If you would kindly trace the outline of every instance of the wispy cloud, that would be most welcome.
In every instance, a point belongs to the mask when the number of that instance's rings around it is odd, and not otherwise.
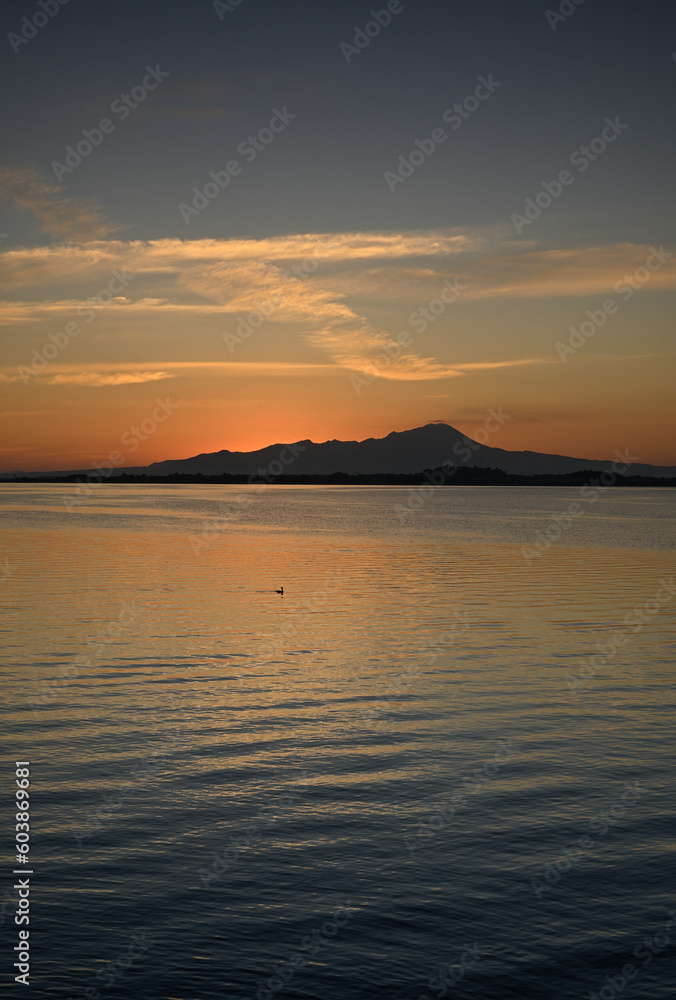
[[[517,251],[499,231],[438,231],[302,234],[260,239],[123,241],[114,239],[45,247],[11,249],[0,255],[0,279],[25,297],[0,304],[0,321],[9,326],[62,316],[71,319],[99,284],[104,286],[114,268],[126,268],[135,278],[127,294],[108,303],[96,331],[108,323],[117,347],[140,325],[156,341],[171,329],[175,350],[189,328],[212,337],[210,351],[222,351],[221,333],[265,304],[269,321],[268,333],[284,325],[286,350],[299,351],[298,341],[328,359],[328,366],[369,373],[379,352],[395,350],[398,362],[382,368],[381,377],[394,380],[440,380],[471,373],[525,365],[551,364],[551,358],[531,357],[456,363],[418,353],[416,340],[401,353],[393,335],[363,314],[399,302],[403,316],[437,296],[445,277],[457,276],[467,288],[459,295],[462,303],[484,299],[602,295],[644,262],[651,248],[626,242],[607,247]],[[149,380],[150,368],[166,379],[172,368],[158,361],[152,347],[127,381]],[[676,287],[676,270],[669,260],[644,286],[650,291]],[[123,382],[94,382],[92,373],[80,368],[61,373],[56,384],[111,385]],[[260,359],[246,362],[261,371],[283,371]],[[235,372],[234,359],[221,370]],[[291,360],[280,362],[308,371]]]
[[[259,240],[163,240],[148,242],[97,241],[78,247],[60,247],[44,252],[18,250],[3,256],[0,265],[8,277],[26,281],[27,272],[42,279],[65,280],[74,273],[81,274],[80,262],[93,281],[91,266],[95,258],[97,269],[109,272],[114,266],[127,268],[133,275],[157,282],[160,274],[176,294],[171,299],[145,296],[134,304],[121,298],[121,309],[194,313],[220,312],[225,317],[255,310],[261,297],[274,302],[274,323],[294,323],[307,343],[322,350],[336,365],[355,370],[369,370],[374,353],[397,345],[392,337],[369,322],[344,301],[344,293],[322,287],[322,270],[343,266],[346,261],[377,259],[392,262],[425,256],[440,257],[477,250],[484,237],[462,232],[415,233],[351,233],[290,236]],[[457,374],[452,368],[410,351],[385,376],[396,379],[437,379]],[[41,311],[39,303],[6,303],[7,319],[32,318]],[[312,277],[303,281],[288,268],[309,260],[313,266]],[[48,300],[47,310],[57,308],[64,313],[75,307],[75,299],[60,299],[58,307]]]
[[[11,202],[16,208],[32,212],[42,228],[54,238],[72,242],[78,242],[102,239],[119,229],[106,222],[97,206],[67,197],[59,186],[45,179],[36,171],[30,168],[19,168],[0,167],[0,200]]]
[[[171,372],[162,370],[144,371],[129,371],[123,370],[126,366],[118,364],[113,367],[117,370],[107,370],[106,366],[74,366],[69,370],[64,370],[56,372],[52,368],[41,372],[37,372],[31,378],[46,385],[75,385],[93,387],[113,386],[140,383],[153,382],[175,377]],[[21,374],[7,374],[7,370],[0,373],[0,383],[6,384],[26,381]]]
[[[515,255],[488,256],[478,261],[472,273],[476,280],[475,297],[551,297],[598,295],[612,292],[616,283],[624,281],[652,255],[651,246],[626,242],[607,246],[545,250]],[[644,289],[651,291],[676,288],[676,255],[663,266],[650,275]]]
[[[181,361],[159,361],[152,370],[138,371],[137,363],[114,362],[93,364],[89,363],[67,366],[54,364],[44,371],[31,376],[32,381],[55,385],[109,386],[156,381],[171,378],[234,374],[258,376],[265,375],[274,376],[285,375],[314,377],[335,374],[335,366],[331,364],[317,364],[296,362],[238,361],[207,361],[203,362]],[[23,377],[15,369],[5,368],[0,374],[0,383],[24,382]]]
[[[502,361],[484,362],[461,363],[453,366],[459,371],[480,371],[511,367],[516,367],[526,365],[556,363],[558,359],[534,357],[536,358],[525,358]]]
[[[92,387],[111,386],[136,383],[143,383],[157,381],[173,377],[170,373],[165,371],[127,372],[118,372],[107,374],[99,372],[76,372],[52,375],[47,376],[46,381],[53,385],[79,385]]]
[[[437,294],[444,277],[457,277],[467,286],[461,295],[464,302],[486,299],[545,298],[612,294],[615,284],[624,280],[643,265],[652,252],[650,245],[625,243],[606,246],[541,250],[522,252],[506,251],[499,254],[480,252],[465,256],[461,263],[451,271],[439,266],[370,267],[354,268],[327,276],[326,287],[354,295],[369,296],[381,301],[409,300],[413,294],[422,299]],[[653,272],[643,288],[650,292],[676,288],[676,253],[664,266]]]

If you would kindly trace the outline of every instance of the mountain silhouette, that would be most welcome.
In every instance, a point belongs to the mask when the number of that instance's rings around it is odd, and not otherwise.
[[[565,474],[582,470],[603,471],[615,461],[623,465],[630,463],[629,475],[676,477],[676,467],[654,466],[630,461],[632,456],[624,449],[605,459],[593,460],[527,451],[509,451],[480,444],[446,423],[432,423],[418,428],[389,434],[381,439],[371,438],[361,441],[332,440],[320,443],[304,440],[290,444],[278,443],[253,452],[233,452],[226,450],[198,455],[190,458],[157,462],[146,467],[120,468],[115,474],[143,474],[148,476],[189,475],[257,475],[266,470],[273,475],[391,474],[417,473],[425,469],[436,469],[450,462],[457,466],[500,469],[509,474],[524,475]]]

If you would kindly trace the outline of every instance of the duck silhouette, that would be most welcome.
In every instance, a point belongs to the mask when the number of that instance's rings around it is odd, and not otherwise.
[[[284,592],[284,589],[282,585],[281,589],[275,590],[275,593],[279,594],[283,596]]]

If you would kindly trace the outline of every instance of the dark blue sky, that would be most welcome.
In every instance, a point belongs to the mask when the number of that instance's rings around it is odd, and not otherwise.
[[[109,111],[112,100],[141,82],[147,64],[158,65],[170,76],[134,110],[62,184],[67,196],[97,198],[107,219],[124,227],[124,237],[268,235],[295,232],[503,225],[545,181],[567,166],[570,153],[599,134],[606,116],[617,116],[630,127],[540,222],[539,239],[555,231],[556,243],[622,239],[664,241],[673,221],[673,98],[676,85],[676,10],[670,2],[631,3],[587,0],[552,31],[543,2],[525,0],[515,4],[485,0],[464,4],[402,0],[402,10],[349,64],[339,48],[385,4],[245,1],[220,19],[211,2],[69,2],[15,54],[7,38],[39,4],[7,0],[0,13],[6,50],[2,68],[4,92],[13,95],[4,113],[5,164],[32,167],[54,179],[50,164]],[[286,106],[297,118],[233,182],[228,190],[187,228],[176,207],[235,155],[238,143],[268,123],[272,108]],[[383,174],[442,123],[443,110],[472,93],[479,75],[490,76],[503,84],[393,195]],[[17,221],[6,219],[0,226],[16,230]]]

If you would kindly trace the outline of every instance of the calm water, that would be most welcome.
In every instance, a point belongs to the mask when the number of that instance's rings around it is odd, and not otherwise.
[[[675,863],[673,702],[675,493],[668,490],[616,489],[591,502],[574,489],[450,488],[412,497],[405,488],[102,486],[83,498],[70,486],[2,486],[3,722],[3,787],[7,790],[17,759],[32,761],[31,996],[152,1000],[285,997],[336,1000],[468,999],[673,998],[676,963]],[[2,825],[4,970],[14,961],[13,820],[6,808]]]

